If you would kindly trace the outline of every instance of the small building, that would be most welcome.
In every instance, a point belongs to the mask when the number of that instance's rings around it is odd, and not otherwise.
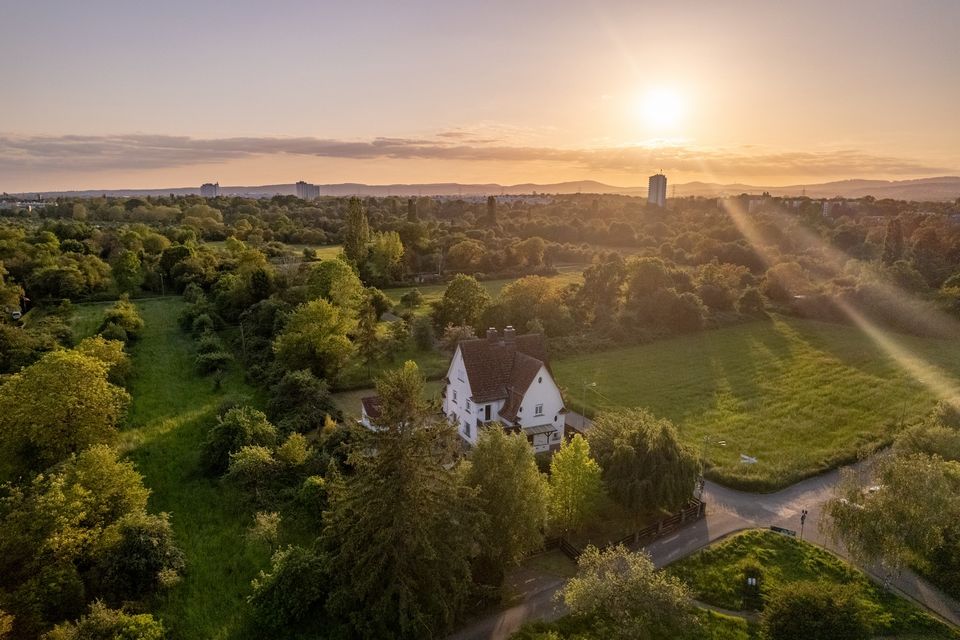
[[[220,187],[218,182],[214,183],[205,183],[201,185],[200,190],[200,195],[203,197],[210,197],[208,198],[217,197],[220,195]]]
[[[480,428],[499,423],[508,431],[523,433],[537,453],[558,449],[565,436],[565,410],[563,398],[550,370],[544,337],[539,334],[517,335],[513,327],[507,326],[501,336],[495,328],[488,329],[486,337],[460,341],[448,369],[442,401],[443,412],[456,427],[461,438],[469,445],[475,445]]]
[[[359,421],[362,426],[372,430],[377,429],[377,422],[381,415],[380,397],[376,396],[361,397],[361,417]]]

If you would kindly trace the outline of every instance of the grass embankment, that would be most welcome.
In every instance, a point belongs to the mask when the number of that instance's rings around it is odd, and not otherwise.
[[[177,317],[184,305],[180,297],[137,302],[146,324],[142,338],[131,347],[134,373],[131,388],[132,401],[126,429],[121,433],[121,448],[129,454],[151,490],[150,510],[170,513],[176,541],[186,554],[187,568],[181,582],[159,598],[153,611],[170,631],[172,638],[227,638],[242,635],[246,596],[250,593],[250,581],[268,562],[269,550],[246,542],[245,533],[252,520],[249,509],[232,490],[199,474],[198,457],[207,431],[225,398],[246,399],[257,405],[256,392],[245,384],[235,367],[225,377],[219,390],[215,390],[212,380],[195,374],[193,341],[177,327]],[[73,325],[77,339],[94,332],[107,305],[77,305]]]
[[[569,406],[579,409],[585,400],[588,413],[619,407],[644,407],[675,422],[684,441],[705,455],[710,467],[708,477],[727,485],[748,490],[771,491],[854,459],[860,454],[889,443],[899,428],[928,414],[936,400],[923,381],[914,378],[867,335],[850,326],[776,317],[772,319],[649,344],[566,358],[555,357],[553,367]],[[960,342],[896,335],[891,337],[907,352],[942,370],[947,377],[960,374]],[[756,465],[741,462],[740,453],[758,458]],[[584,384],[597,383],[584,395]]]
[[[875,612],[871,617],[877,636],[905,638],[960,638],[960,633],[907,601],[880,587],[861,571],[834,555],[816,546],[764,530],[755,530],[739,534],[669,566],[666,571],[686,581],[695,593],[695,597],[706,604],[735,611],[749,609],[749,597],[744,594],[745,567],[759,568],[761,601],[781,586],[798,581],[819,581],[852,586],[863,603]]]

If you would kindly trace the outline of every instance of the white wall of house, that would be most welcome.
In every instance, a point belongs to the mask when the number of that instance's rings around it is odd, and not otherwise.
[[[465,368],[461,351],[458,346],[452,359],[447,374],[448,383],[443,401],[443,412],[456,427],[461,436],[472,444],[476,444],[477,434],[477,411],[471,400],[472,394]]]
[[[546,367],[541,367],[524,396],[517,417],[522,428],[527,428],[550,424],[556,428],[556,432],[552,435],[535,435],[533,444],[537,452],[546,451],[552,446],[560,444],[564,436],[565,418],[561,411],[563,407],[563,400],[559,389]]]

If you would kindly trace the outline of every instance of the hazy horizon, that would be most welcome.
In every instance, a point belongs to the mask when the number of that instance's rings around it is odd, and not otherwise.
[[[9,33],[0,43],[8,92],[0,107],[0,192],[187,187],[211,180],[226,185],[284,184],[303,179],[317,183],[550,183],[593,180],[621,187],[645,187],[647,176],[661,168],[675,184],[693,181],[783,186],[847,179],[905,179],[960,174],[960,129],[954,107],[960,103],[960,44],[952,30],[960,20],[960,4],[943,1],[856,0],[838,5],[819,0],[791,7],[750,0],[729,7],[701,1],[664,4],[623,2],[575,3],[492,2],[477,7],[425,2],[402,6],[380,1],[330,7],[292,0],[270,3],[170,2],[145,6],[105,0],[81,4],[43,0],[0,8]]]

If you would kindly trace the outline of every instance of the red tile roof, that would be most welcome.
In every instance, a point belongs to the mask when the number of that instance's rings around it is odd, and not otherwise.
[[[497,337],[466,340],[459,343],[474,402],[479,403],[502,399],[507,401],[500,415],[510,421],[515,420],[519,405],[525,392],[542,366],[549,368],[545,342],[541,334],[528,334],[509,339]]]

